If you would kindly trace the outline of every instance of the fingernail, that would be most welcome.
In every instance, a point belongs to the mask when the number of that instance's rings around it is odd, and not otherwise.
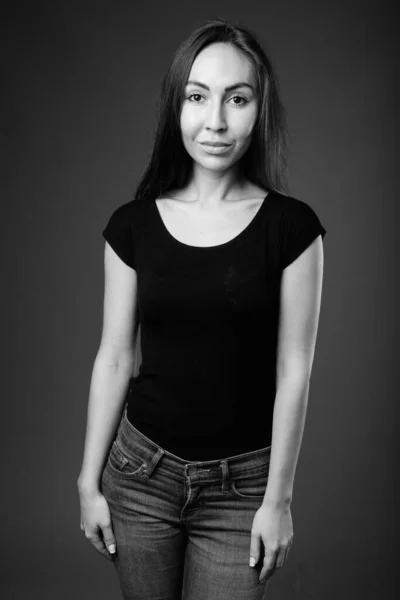
[[[250,567],[254,567],[255,566],[255,562],[256,562],[254,557],[252,557],[251,556],[250,561],[249,563]]]
[[[110,545],[108,548],[110,553],[112,554],[116,552],[116,549],[114,544]]]

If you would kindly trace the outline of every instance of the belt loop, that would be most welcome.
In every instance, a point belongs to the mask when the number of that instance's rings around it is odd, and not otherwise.
[[[147,466],[146,470],[145,471],[148,477],[150,477],[155,467],[158,463],[162,456],[164,455],[165,451],[161,448],[160,447],[154,455],[152,459]]]
[[[229,470],[228,465],[226,460],[222,460],[220,464],[220,466],[222,470],[222,493],[226,494],[229,493]]]

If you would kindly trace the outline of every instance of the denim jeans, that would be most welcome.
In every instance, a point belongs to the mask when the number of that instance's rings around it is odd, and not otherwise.
[[[222,459],[203,461],[187,461],[165,450],[140,432],[127,419],[125,407],[116,436],[111,447],[101,478],[102,492],[109,505],[117,549],[113,558],[124,600],[265,600],[269,579],[260,584],[259,579],[264,557],[262,540],[260,559],[254,568],[249,566],[252,521],[263,500],[268,478],[270,447]]]

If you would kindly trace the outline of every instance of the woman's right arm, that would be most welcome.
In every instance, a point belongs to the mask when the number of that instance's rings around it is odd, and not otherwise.
[[[83,461],[77,483],[79,492],[89,494],[100,490],[100,481],[104,464],[121,418],[129,380],[133,373],[135,361],[135,344],[137,288],[137,280],[136,271],[124,263],[114,251],[107,241],[105,245],[104,262],[105,280],[103,314],[103,326],[100,346],[94,364],[90,385]]]

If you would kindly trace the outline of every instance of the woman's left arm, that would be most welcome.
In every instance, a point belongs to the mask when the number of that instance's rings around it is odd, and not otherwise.
[[[280,314],[277,355],[277,390],[274,408],[270,465],[268,481],[264,501],[268,504],[285,506],[291,503],[294,478],[304,427],[308,399],[309,385],[314,357],[318,326],[322,292],[323,264],[323,243],[319,235],[310,246],[292,263],[283,271],[281,283]]]
[[[250,555],[258,561],[260,553],[260,542],[262,538],[265,551],[264,563],[260,577],[261,581],[272,574],[275,569],[281,567],[293,539],[293,529],[290,511],[295,473],[303,434],[308,400],[308,394],[317,334],[322,292],[323,264],[323,248],[322,239],[319,235],[300,256],[283,270],[281,283],[280,316],[277,355],[277,390],[274,407],[270,463],[268,481],[262,505],[254,517]]]

